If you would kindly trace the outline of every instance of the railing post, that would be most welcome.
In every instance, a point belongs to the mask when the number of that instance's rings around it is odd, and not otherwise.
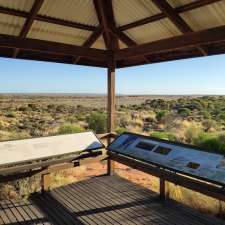
[[[161,201],[162,200],[166,200],[166,183],[165,179],[161,178],[159,178],[159,190],[160,194],[159,192],[160,196]]]
[[[44,174],[42,174],[41,177],[41,192],[43,193],[47,191],[49,191],[50,187],[50,174],[48,173]]]
[[[107,159],[107,174],[108,176],[112,176],[114,173],[114,162],[110,157],[110,155]]]

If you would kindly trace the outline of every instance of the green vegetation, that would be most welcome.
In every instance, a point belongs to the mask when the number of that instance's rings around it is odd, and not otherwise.
[[[58,132],[60,134],[67,134],[78,133],[83,131],[85,130],[81,127],[71,124],[64,124],[60,126]]]
[[[192,144],[208,149],[221,152],[225,152],[224,148],[225,118],[225,96],[183,97],[162,97],[158,98],[149,96],[142,97],[132,96],[128,97],[124,96],[118,98],[117,113],[117,125],[116,132],[120,134],[125,131],[141,133],[155,137]],[[44,136],[75,133],[90,129],[98,133],[105,133],[107,121],[106,117],[105,98],[101,97],[63,96],[25,96],[21,95],[15,96],[7,96],[5,95],[0,97],[0,140],[20,139],[37,136]]]
[[[225,152],[225,134],[215,134],[205,133],[201,133],[194,141],[193,139],[193,144],[194,144],[208,150],[215,151],[217,151],[223,153]]]
[[[120,134],[126,131],[141,133],[159,138],[196,145],[208,150],[218,152],[225,154],[225,97],[221,96],[187,97],[161,96],[157,98],[154,96],[121,96],[117,98],[116,133]],[[94,130],[97,134],[106,132],[106,97],[59,96],[36,96],[32,95],[28,96],[22,95],[14,96],[0,95],[0,140],[22,139],[29,137],[44,136],[75,133],[90,129]],[[0,184],[0,199],[25,197],[32,193],[40,190],[40,177],[36,176],[5,184]],[[170,184],[169,189],[170,197],[190,203],[193,207],[197,205],[201,208],[209,206],[216,211],[215,202],[212,198],[206,205],[201,202],[206,202],[205,197],[197,195],[193,193],[187,193],[187,189],[178,188]],[[56,173],[52,175],[53,186],[57,183],[63,184],[75,181],[79,176],[83,176],[82,169],[86,171],[85,167],[80,167],[76,169],[64,171],[60,174]],[[150,187],[158,185],[158,179],[141,174],[135,175],[133,170],[131,177],[128,169],[123,167],[117,171],[125,173],[126,177],[136,182],[135,179],[139,179],[139,183],[147,182],[145,186]],[[100,174],[103,166],[94,164],[93,169],[86,169],[91,177],[94,169],[98,170],[96,174]]]
[[[127,129],[130,131],[134,131],[144,133],[154,137],[196,145],[209,150],[221,152],[225,152],[224,141],[225,143],[225,97],[221,96],[217,97],[206,96],[202,97],[197,97],[193,98],[189,97],[184,97],[176,99],[155,99],[147,100],[143,103],[139,105],[137,104],[130,105],[128,108],[120,107],[120,112],[126,112],[125,118],[121,118],[119,121],[118,133],[120,133],[120,128]],[[138,123],[141,126],[137,126]]]
[[[87,118],[88,125],[90,129],[95,131],[95,132],[100,134],[101,133],[102,133],[106,132],[106,122],[107,118],[105,113],[96,112],[94,113],[93,113],[89,116]]]
[[[167,140],[174,141],[176,140],[176,136],[172,133],[168,132],[159,132],[155,131],[157,132],[153,132],[149,135],[152,137],[163,139]]]

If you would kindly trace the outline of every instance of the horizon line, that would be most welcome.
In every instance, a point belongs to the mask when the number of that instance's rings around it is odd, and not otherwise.
[[[90,95],[102,95],[107,96],[107,93],[95,93],[75,92],[1,92],[0,90],[0,95],[11,95],[9,94],[16,95],[53,95]],[[115,95],[118,96],[225,96],[225,94],[216,94],[212,93],[208,94],[194,93],[186,94],[188,93],[182,94],[166,94],[158,93],[150,94],[152,93],[146,94],[135,94],[129,93],[125,94],[121,93],[119,93]]]

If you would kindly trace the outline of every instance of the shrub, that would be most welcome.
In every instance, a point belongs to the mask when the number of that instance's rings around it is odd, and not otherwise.
[[[225,119],[225,113],[220,113],[218,116],[219,119],[224,121]]]
[[[119,121],[119,126],[125,128],[128,126],[130,121],[129,120],[128,116],[122,116]]]
[[[123,132],[128,131],[125,129],[127,128],[119,127],[114,131],[119,135],[123,133]]]
[[[190,115],[191,114],[191,110],[187,108],[179,108],[177,112],[178,112],[179,115],[186,117]]]
[[[18,108],[18,111],[24,112],[29,111],[32,109],[26,106],[22,106]]]
[[[197,137],[194,141],[194,144],[205,149],[213,151],[225,153],[225,134],[219,134],[219,135],[207,133],[201,133],[198,138]]]
[[[64,124],[60,126],[58,132],[58,134],[67,134],[78,133],[83,131],[85,130],[81,127],[71,124]]]
[[[106,121],[107,121],[105,113],[96,112],[94,113],[93,113],[89,116],[87,117],[87,121],[89,128],[93,130],[97,133],[102,133],[106,132]]]
[[[211,118],[211,114],[207,111],[201,111],[200,114],[206,119],[210,119]]]
[[[173,133],[167,132],[159,132],[155,131],[157,132],[153,132],[149,135],[152,137],[163,139],[172,141],[176,141],[176,137]]]
[[[16,112],[10,111],[12,112],[7,112],[5,115],[5,117],[10,118],[15,118],[16,116]]]
[[[192,143],[193,145],[193,141],[199,137],[199,136],[202,132],[202,128],[196,124],[191,124],[187,129],[186,127],[185,134],[185,138],[187,143]]]
[[[217,125],[216,121],[212,120],[204,120],[206,121],[202,121],[204,122],[202,123],[206,131],[216,130],[217,129]]]
[[[164,110],[162,110],[156,113],[156,118],[159,122],[160,121],[168,114],[168,111]]]

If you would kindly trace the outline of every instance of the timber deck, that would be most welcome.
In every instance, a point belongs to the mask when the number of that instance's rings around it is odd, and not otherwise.
[[[0,201],[0,224],[15,225],[52,224],[57,225],[88,224],[127,224],[169,225],[225,225],[225,221],[220,220],[203,214],[171,200],[161,201],[156,193],[133,183],[125,179],[115,176],[102,176],[93,178],[58,188],[44,194],[35,194],[27,201],[22,201],[18,202],[12,201]]]

